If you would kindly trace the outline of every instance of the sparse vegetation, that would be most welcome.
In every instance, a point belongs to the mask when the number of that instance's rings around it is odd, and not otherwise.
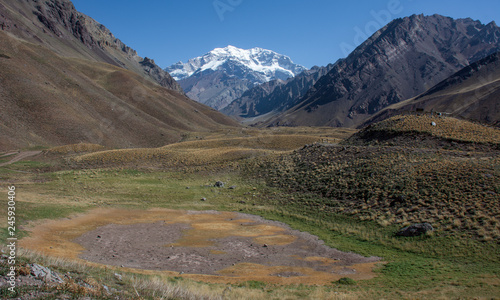
[[[483,152],[395,146],[367,146],[310,144],[335,135],[328,132],[317,132],[308,137],[279,136],[276,140],[284,146],[274,145],[271,137],[257,130],[251,134],[232,132],[232,136],[192,134],[184,136],[184,142],[160,148],[99,151],[85,154],[73,153],[40,156],[36,162],[18,162],[0,170],[0,181],[16,184],[18,193],[19,225],[28,230],[30,222],[64,217],[98,207],[138,209],[158,208],[237,211],[260,215],[266,218],[285,222],[295,229],[312,233],[329,245],[343,251],[352,251],[367,256],[381,256],[386,263],[376,270],[378,276],[370,280],[357,280],[355,285],[346,280],[325,286],[288,285],[283,286],[257,281],[234,284],[211,284],[189,280],[181,276],[119,272],[124,278],[120,281],[115,278],[116,270],[70,261],[64,261],[25,251],[21,253],[20,268],[33,261],[62,273],[70,272],[72,280],[63,287],[45,287],[44,295],[103,298],[116,297],[124,299],[198,298],[225,299],[352,299],[449,298],[496,297],[500,289],[498,226],[499,160],[494,148]],[[394,233],[403,226],[416,221],[429,221],[435,228],[434,233],[413,238],[395,237]],[[214,189],[213,183],[220,180],[236,189]],[[34,289],[27,287],[19,290],[18,296],[33,293]],[[258,139],[270,142],[264,147],[251,146]],[[102,293],[103,285],[112,290],[112,296]],[[67,163],[53,160],[53,156],[66,157]],[[89,284],[91,290],[81,289],[83,282]]]
[[[262,132],[259,136],[223,138],[211,138],[194,140],[177,143],[158,148],[130,149],[110,150],[91,153],[78,156],[71,159],[72,162],[88,167],[107,166],[119,166],[130,165],[135,167],[140,166],[150,167],[154,166],[166,168],[182,168],[196,166],[216,166],[227,165],[240,160],[252,157],[261,156],[278,151],[287,151],[295,149],[303,145],[321,140],[321,136],[309,135],[288,135],[268,133]]]
[[[455,118],[435,115],[424,114],[420,115],[403,115],[395,116],[373,125],[367,130],[377,131],[381,131],[385,130],[389,131],[402,132],[427,133],[435,137],[459,141],[475,143],[492,143],[497,144],[500,140],[500,131],[496,128],[461,120]]]
[[[264,177],[269,185],[282,188],[290,192],[299,193],[312,193],[319,196],[302,204],[317,207],[326,212],[334,212],[352,215],[361,220],[373,220],[384,226],[397,224],[403,226],[413,223],[428,222],[439,228],[439,233],[466,233],[482,240],[500,240],[499,208],[497,204],[500,185],[498,179],[500,162],[498,157],[467,155],[451,151],[426,151],[419,149],[408,149],[397,147],[386,147],[382,148],[366,147],[322,146],[317,144],[309,146],[295,152],[270,159],[257,167],[254,172]],[[283,199],[283,205],[297,200]]]
[[[440,148],[452,150],[481,151],[492,149],[500,150],[500,134],[498,128],[478,124],[450,117],[424,114],[425,115],[398,115],[367,127],[357,134],[348,139],[345,143],[352,145],[374,145],[405,146],[419,148]]]

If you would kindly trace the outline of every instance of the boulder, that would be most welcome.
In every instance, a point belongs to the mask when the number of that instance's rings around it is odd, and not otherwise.
[[[216,187],[224,187],[225,183],[221,181],[217,181],[214,185]]]
[[[44,280],[47,282],[59,283],[63,283],[64,282],[61,276],[57,272],[53,271],[46,267],[33,263],[35,264],[30,264],[29,266],[31,270],[31,275],[35,277],[36,278]]]
[[[418,224],[413,224],[404,228],[403,228],[396,233],[397,236],[412,237],[421,235],[434,230],[431,224],[427,223],[420,223]]]

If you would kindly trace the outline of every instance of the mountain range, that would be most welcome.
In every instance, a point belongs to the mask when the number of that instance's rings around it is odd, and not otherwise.
[[[438,15],[426,16],[420,14],[394,20],[375,33],[344,59],[339,60],[332,66],[327,67],[327,73],[314,79],[310,77],[318,68],[290,79],[286,82],[254,87],[222,111],[227,114],[240,119],[249,124],[259,123],[264,126],[335,126],[358,127],[373,115],[388,106],[419,95],[466,66],[500,49],[500,28],[493,22],[485,25],[472,19],[454,19]]]
[[[498,125],[500,108],[498,102],[500,75],[498,57],[500,49],[500,28],[493,22],[486,24],[470,19],[454,19],[438,15],[414,15],[393,20],[375,33],[348,56],[329,65],[308,69],[293,63],[289,57],[261,48],[245,50],[231,46],[215,49],[203,56],[162,69],[150,58],[143,58],[117,38],[103,25],[77,11],[69,0],[34,0],[26,1],[5,0],[0,3],[0,149],[4,150],[85,142],[100,144],[110,147],[155,147],[178,141],[188,132],[216,130],[227,127],[241,126],[234,118],[246,124],[262,126],[332,126],[359,127],[401,113],[417,109],[431,110]]]
[[[51,146],[84,142],[99,144],[110,147],[147,147],[160,146],[180,140],[185,132],[214,130],[226,126],[239,126],[236,122],[216,111],[187,98],[175,80],[151,59],[139,57],[135,51],[116,38],[108,29],[91,18],[77,11],[69,0],[38,0],[28,1],[4,0],[0,4],[0,149],[4,150],[25,148],[35,146]]]
[[[287,56],[268,50],[260,48],[242,49],[232,46],[228,46],[224,48],[217,48],[202,56],[190,59],[185,63],[179,62],[165,69],[175,78],[186,93],[190,98],[219,110],[224,108],[235,99],[240,97],[245,91],[257,85],[273,80],[285,80],[306,70],[306,68],[295,63]]]

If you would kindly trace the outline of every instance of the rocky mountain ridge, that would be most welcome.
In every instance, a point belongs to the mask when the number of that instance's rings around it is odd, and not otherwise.
[[[376,114],[365,122],[363,126],[384,120],[393,116],[410,112],[414,112],[418,109],[427,113],[433,112],[439,115],[452,116],[477,121],[488,124],[500,126],[500,104],[498,99],[500,99],[500,52],[496,52],[465,67],[418,96],[387,107]]]
[[[500,49],[500,28],[493,22],[485,25],[471,19],[454,19],[438,15],[426,16],[420,14],[394,20],[374,34],[357,48],[346,58],[338,62],[327,74],[323,76],[301,97],[292,97],[296,105],[281,114],[264,121],[264,125],[307,126],[334,126],[357,127],[372,115],[390,105],[418,95],[472,62],[482,58]]]
[[[333,68],[334,64],[330,64],[325,67],[320,67],[316,66],[284,81],[280,80],[274,80],[254,87],[247,91],[239,98],[233,101],[232,103],[222,110],[223,113],[241,120],[252,118],[252,124],[263,118],[259,117],[266,114],[266,117],[278,114],[294,106],[297,100],[307,92],[316,82],[320,78]]]
[[[165,87],[183,93],[180,85],[166,72],[154,63],[152,59],[139,57],[137,52],[126,45],[112,34],[108,28],[82,13],[78,12],[70,0],[52,0],[48,1],[42,0],[22,1],[7,0],[0,4],[0,28],[26,40],[36,43],[40,43],[62,56],[72,56],[90,58],[128,69],[137,73]],[[80,44],[75,43],[77,40]]]

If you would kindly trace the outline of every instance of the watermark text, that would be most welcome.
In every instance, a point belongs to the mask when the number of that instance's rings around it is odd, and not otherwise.
[[[371,10],[370,13],[373,19],[367,22],[364,27],[355,26],[353,29],[355,34],[352,43],[341,42],[340,46],[341,50],[345,58],[358,46],[365,41],[375,32],[387,24],[392,20],[394,16],[400,14],[403,10],[403,6],[400,0],[389,0],[387,3],[386,8],[379,11]]]
[[[8,283],[8,290],[15,293],[16,283],[16,252],[17,248],[16,225],[16,187],[13,185],[8,187],[7,200],[7,220],[8,226],[7,231],[8,235],[7,242],[8,255],[7,262],[9,267],[7,275]]]
[[[213,0],[213,5],[214,9],[218,16],[221,22],[225,20],[224,16],[227,12],[231,12],[235,10],[235,8],[243,3],[243,0],[215,0],[214,2]]]

